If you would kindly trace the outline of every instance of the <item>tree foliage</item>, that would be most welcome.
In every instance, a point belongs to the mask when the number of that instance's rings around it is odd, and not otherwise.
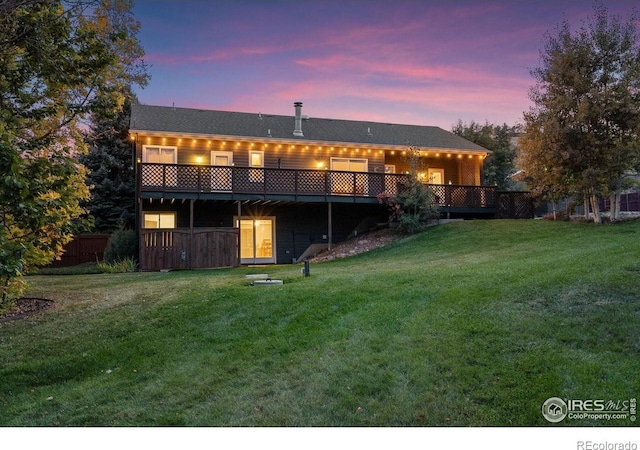
[[[413,234],[423,230],[429,219],[437,218],[440,214],[439,209],[433,202],[434,195],[430,187],[422,182],[418,176],[419,171],[426,169],[421,153],[419,148],[410,146],[407,150],[404,157],[408,163],[410,168],[406,185],[395,195],[391,196],[387,193],[383,192],[378,195],[378,201],[387,205],[390,214],[389,221],[399,223],[400,229],[410,234]]]
[[[512,143],[512,138],[516,133],[517,127],[510,127],[506,124],[499,126],[486,122],[482,125],[474,121],[468,124],[464,123],[460,120],[452,127],[452,132],[493,152],[485,159],[483,166],[483,184],[488,185],[495,185],[501,190],[513,190],[517,184],[512,177],[516,170],[515,166],[516,148]]]
[[[552,200],[571,195],[586,199],[590,205],[596,222],[600,221],[598,196],[611,195],[613,202],[612,220],[617,220],[616,206],[625,175],[632,167],[637,167],[640,154],[640,47],[633,13],[624,23],[618,16],[611,16],[602,4],[596,2],[591,20],[574,33],[566,20],[559,25],[556,34],[546,36],[540,67],[531,72],[537,83],[531,90],[530,97],[535,104],[525,115],[525,133],[521,140],[521,165],[533,190],[545,198]]]
[[[129,138],[129,124],[132,101],[136,101],[133,94],[129,93],[122,108],[115,116],[109,115],[105,117],[99,114],[93,114],[90,129],[85,136],[89,147],[88,153],[82,156],[81,161],[88,170],[87,183],[91,188],[91,198],[85,205],[94,221],[94,226],[97,231],[111,233],[122,227],[134,229],[135,225],[135,174],[134,170],[132,144]]]
[[[80,203],[88,199],[89,192],[85,184],[85,169],[78,161],[78,156],[86,151],[82,130],[90,113],[114,114],[124,105],[123,87],[132,83],[146,84],[146,70],[141,58],[143,53],[135,38],[135,29],[131,28],[131,1],[95,1],[26,1],[4,2],[0,5],[0,276],[3,304],[13,282],[32,266],[48,263],[57,256],[81,224],[80,219],[84,211]]]

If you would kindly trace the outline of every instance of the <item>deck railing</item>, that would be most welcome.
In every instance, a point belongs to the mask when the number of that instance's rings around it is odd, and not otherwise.
[[[147,191],[169,193],[211,193],[254,194],[267,197],[280,195],[293,196],[345,196],[359,198],[375,198],[382,192],[389,196],[396,196],[407,184],[409,176],[405,174],[395,174],[368,172],[353,172],[324,170],[255,168],[228,166],[140,163],[139,168],[140,191]],[[434,203],[442,207],[455,208],[497,208],[496,187],[489,186],[431,185],[434,195]]]

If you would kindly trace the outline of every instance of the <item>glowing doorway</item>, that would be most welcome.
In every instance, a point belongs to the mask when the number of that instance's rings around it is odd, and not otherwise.
[[[263,264],[276,262],[275,251],[275,217],[263,217],[258,219],[245,217],[236,220],[236,226],[240,228],[240,252],[241,264]]]

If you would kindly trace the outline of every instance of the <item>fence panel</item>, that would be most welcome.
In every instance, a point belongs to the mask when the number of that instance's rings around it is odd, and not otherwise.
[[[534,204],[530,193],[526,192],[518,192],[505,191],[497,193],[498,197],[498,218],[507,219],[529,219],[534,217]]]
[[[140,268],[143,270],[186,269],[229,267],[238,266],[238,228],[194,228],[193,233],[187,228],[176,228],[178,229],[154,230],[147,229],[141,231]]]
[[[54,261],[46,267],[52,268],[73,266],[90,262],[102,261],[104,256],[104,251],[107,245],[110,235],[106,234],[97,234],[93,235],[76,235],[73,240],[64,246],[64,251],[59,260]]]

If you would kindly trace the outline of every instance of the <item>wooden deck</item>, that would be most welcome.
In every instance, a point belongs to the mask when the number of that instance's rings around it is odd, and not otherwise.
[[[138,175],[139,191],[142,198],[162,198],[169,197],[191,199],[230,200],[258,200],[312,202],[335,202],[376,203],[381,192],[394,197],[408,182],[408,174],[395,174],[292,169],[250,168],[246,167],[140,163]],[[434,201],[445,213],[465,213],[472,212],[496,214],[499,204],[496,186],[431,185],[434,195]]]

